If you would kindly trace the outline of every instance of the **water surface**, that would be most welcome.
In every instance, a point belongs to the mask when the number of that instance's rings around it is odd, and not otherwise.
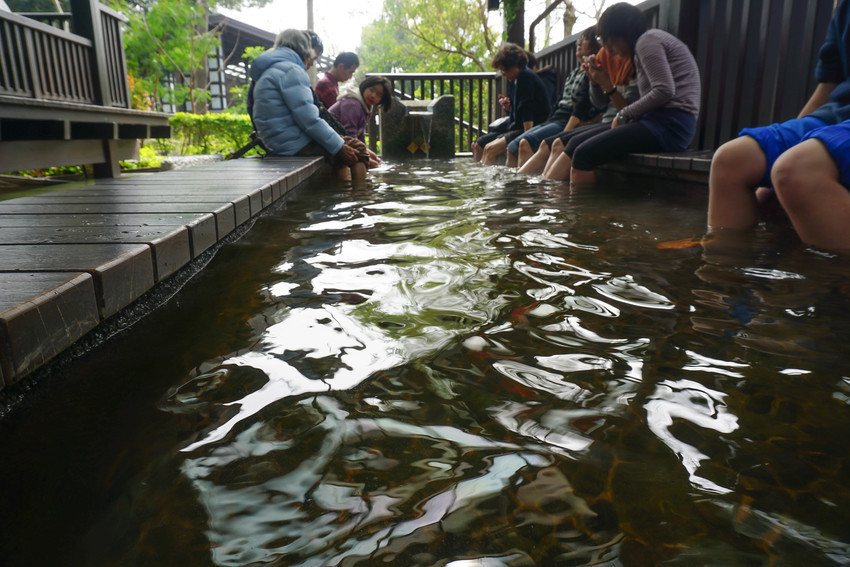
[[[801,245],[787,228],[771,225],[722,247],[659,248],[660,243],[702,235],[705,221],[706,189],[682,185],[648,186],[629,180],[582,192],[462,161],[386,165],[366,185],[348,189],[326,179],[314,180],[216,255],[209,265],[161,309],[46,377],[0,425],[1,565],[311,566],[760,565],[850,565],[850,365],[847,361],[848,291],[846,262]]]

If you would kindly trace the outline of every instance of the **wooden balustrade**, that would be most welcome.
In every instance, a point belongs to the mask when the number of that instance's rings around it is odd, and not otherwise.
[[[48,101],[57,101],[101,105],[119,108],[130,108],[121,27],[124,15],[98,4],[99,35],[103,38],[102,54],[104,74],[95,73],[101,54],[95,52],[93,39],[64,30],[69,21],[68,14],[29,14],[30,17],[0,10],[0,95],[10,95]],[[98,101],[98,80],[106,86],[106,100]]]
[[[386,73],[379,74],[392,82],[395,95],[402,100],[432,100],[444,95],[451,95],[455,97],[456,152],[467,152],[471,142],[484,132],[491,121],[503,115],[503,111],[497,100],[497,94],[507,92],[502,77],[495,72],[483,73]],[[374,121],[370,129],[370,140],[377,140],[376,127]]]

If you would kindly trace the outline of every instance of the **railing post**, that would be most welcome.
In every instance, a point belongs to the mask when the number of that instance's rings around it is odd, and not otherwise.
[[[92,81],[95,103],[104,106],[111,106],[112,103],[109,86],[106,46],[102,27],[98,0],[70,0],[70,4],[73,20],[74,33],[92,41]]]

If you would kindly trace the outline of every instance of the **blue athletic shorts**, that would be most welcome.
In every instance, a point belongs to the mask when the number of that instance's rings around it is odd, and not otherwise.
[[[782,153],[801,142],[809,132],[829,125],[822,120],[811,116],[807,116],[802,118],[789,120],[783,123],[775,123],[768,126],[742,129],[738,137],[746,135],[755,139],[767,157],[767,167],[760,186],[771,187],[770,172],[775,162]]]
[[[803,140],[812,139],[816,139],[820,141],[824,144],[833,160],[836,164],[839,171],[841,184],[850,189],[850,121],[846,121],[838,124],[827,126],[811,131],[803,137]]]

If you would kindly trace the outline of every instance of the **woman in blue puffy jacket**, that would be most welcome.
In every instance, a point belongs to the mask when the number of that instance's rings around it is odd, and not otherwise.
[[[305,65],[312,55],[311,42],[307,34],[299,30],[289,29],[280,33],[276,39],[274,48],[257,57],[251,65],[250,74],[255,83],[253,95],[253,119],[258,135],[272,155],[291,156],[304,156],[321,155],[327,158],[340,177],[359,179],[365,177],[368,156],[364,164],[363,157],[325,122],[320,118]]]

